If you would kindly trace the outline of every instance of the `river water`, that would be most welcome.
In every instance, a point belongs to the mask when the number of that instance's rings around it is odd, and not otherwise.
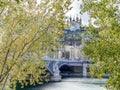
[[[97,79],[83,78],[65,78],[60,82],[50,82],[46,84],[42,85],[33,86],[27,87],[23,89],[20,90],[106,90],[104,86],[104,85],[106,81],[106,79],[99,80]]]

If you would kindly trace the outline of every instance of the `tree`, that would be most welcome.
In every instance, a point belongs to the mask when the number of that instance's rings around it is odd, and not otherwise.
[[[120,88],[120,1],[118,0],[83,0],[83,5],[84,9],[83,12],[87,12],[89,15],[93,23],[90,24],[88,30],[88,34],[91,36],[92,40],[88,41],[86,41],[86,44],[83,49],[84,50],[84,54],[90,59],[91,59],[94,64],[93,65],[91,68],[91,73],[92,75],[96,75],[99,77],[100,77],[104,74],[110,74],[110,78],[108,80],[106,85],[107,89],[112,90],[119,90]]]
[[[23,86],[28,84],[27,79],[28,77],[30,84],[42,83],[42,80],[46,78],[47,74],[46,73],[46,69],[44,69],[47,65],[44,61],[42,57],[46,55],[46,50],[51,51],[53,51],[56,47],[57,49],[57,45],[59,34],[58,32],[62,30],[64,27],[64,16],[68,9],[69,4],[70,4],[69,0],[57,0],[59,1],[53,0],[41,0],[40,3],[37,3],[36,0],[2,0],[4,1],[0,1],[0,37],[1,35],[0,42],[0,86],[2,90],[4,89],[7,84],[11,84],[14,88],[16,87],[16,83],[18,82]]]

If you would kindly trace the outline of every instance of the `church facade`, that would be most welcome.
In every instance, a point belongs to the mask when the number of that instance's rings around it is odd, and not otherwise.
[[[75,18],[77,19],[71,19],[70,17],[69,23],[70,27],[66,28],[63,30],[64,34],[60,39],[59,42],[61,45],[61,47],[57,49],[55,54],[53,58],[61,59],[72,60],[80,60],[85,58],[83,55],[82,48],[84,44],[85,28],[86,27],[83,27],[81,23],[81,19]]]

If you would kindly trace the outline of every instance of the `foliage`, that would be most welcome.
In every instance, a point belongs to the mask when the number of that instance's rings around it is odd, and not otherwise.
[[[53,51],[56,47],[57,49],[57,43],[59,34],[57,33],[60,31],[64,28],[64,16],[68,9],[69,4],[70,4],[69,0],[57,0],[59,1],[53,0],[43,0],[39,3],[38,3],[34,0],[1,0],[0,5],[0,37],[1,35],[0,42],[0,83],[1,89],[4,89],[4,86],[9,86],[7,85],[11,83],[11,85],[15,88],[16,83],[18,82],[22,84],[22,86],[27,85],[27,79],[29,79],[30,84],[42,83],[42,80],[46,78],[47,77],[46,70],[43,68],[47,65],[42,59],[42,57],[46,55],[46,50],[51,51]]]
[[[83,0],[83,4],[84,9],[83,12],[87,12],[89,15],[93,23],[90,24],[88,30],[88,34],[91,36],[92,40],[90,41],[86,41],[86,44],[84,48],[83,47],[84,53],[85,55],[94,62],[94,64],[91,68],[91,73],[92,75],[96,75],[99,77],[100,77],[104,74],[110,74],[110,78],[109,78],[107,83],[106,86],[108,90],[119,90],[120,88],[120,1],[118,0]]]

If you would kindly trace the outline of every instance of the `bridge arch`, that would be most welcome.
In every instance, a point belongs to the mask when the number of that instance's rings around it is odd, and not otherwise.
[[[64,62],[66,63],[61,63],[59,66],[60,74],[63,76],[82,76],[83,74],[83,65],[81,64],[76,63],[78,64],[77,66],[75,62],[75,64],[71,63],[68,63]]]
[[[72,67],[67,63],[62,63],[59,67],[60,73],[62,76],[66,76],[67,74],[67,76],[71,73],[73,72]]]
[[[46,70],[52,75],[53,75],[53,71],[48,67],[46,67],[47,69]]]
[[[65,65],[69,65],[66,63],[62,63],[58,65],[59,69],[63,66]]]

